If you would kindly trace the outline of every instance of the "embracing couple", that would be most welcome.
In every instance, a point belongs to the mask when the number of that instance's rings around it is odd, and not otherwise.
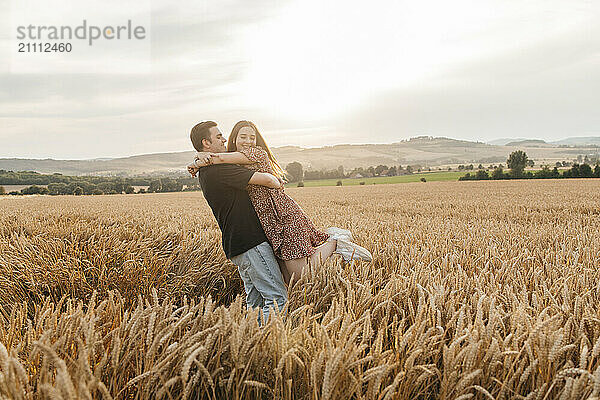
[[[240,121],[234,126],[226,146],[226,140],[214,121],[205,121],[197,124],[192,128],[190,137],[197,154],[193,164],[188,165],[188,171],[194,176],[198,175],[202,192],[213,212],[222,233],[222,244],[226,255],[237,267],[245,288],[247,307],[262,308],[265,321],[268,321],[269,309],[283,309],[287,300],[287,285],[292,277],[299,278],[307,264],[317,265],[333,254],[340,254],[346,262],[355,259],[371,261],[372,257],[369,251],[353,243],[350,231],[334,227],[322,232],[317,229],[295,201],[284,192],[284,172],[254,124],[248,121]]]

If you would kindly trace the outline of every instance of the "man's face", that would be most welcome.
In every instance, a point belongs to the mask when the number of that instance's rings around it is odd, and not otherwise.
[[[225,144],[227,140],[223,136],[221,132],[218,127],[211,127],[209,129],[211,141],[210,145],[207,141],[203,141],[204,145],[205,151],[213,152],[215,153],[226,152],[226,148]]]

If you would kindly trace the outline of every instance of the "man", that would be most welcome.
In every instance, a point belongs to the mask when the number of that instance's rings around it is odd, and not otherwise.
[[[198,168],[194,164],[187,167],[193,176],[198,171],[200,185],[204,196],[212,210],[222,233],[222,244],[226,255],[237,267],[245,288],[247,304],[251,308],[261,307],[267,322],[270,308],[275,309],[275,302],[281,311],[287,301],[287,293],[277,260],[268,241],[246,190],[248,183],[273,188],[281,188],[281,181],[271,174],[257,172],[232,164],[221,164]],[[193,126],[190,137],[194,147],[198,152],[210,152],[217,153],[226,151],[226,141],[214,121],[205,121]]]

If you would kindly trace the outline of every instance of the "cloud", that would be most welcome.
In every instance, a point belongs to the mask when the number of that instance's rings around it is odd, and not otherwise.
[[[231,83],[239,79],[244,61],[235,50],[236,36],[245,25],[257,23],[276,10],[279,2],[263,0],[255,2],[250,8],[241,1],[222,1],[218,6],[213,2],[186,1],[175,4],[165,1],[153,2],[152,23],[152,44],[153,74],[147,74],[20,74],[0,73],[0,118],[33,118],[56,119],[69,118],[121,117],[133,113],[174,110],[190,104],[205,107],[207,103],[222,104],[223,90]]]
[[[393,141],[417,135],[447,136],[455,138],[482,140],[504,137],[537,137],[549,139],[560,139],[570,136],[600,135],[600,115],[597,111],[597,95],[600,91],[600,59],[594,55],[594,48],[589,46],[585,52],[576,45],[563,47],[560,42],[553,45],[546,43],[543,50],[527,52],[518,51],[469,65],[410,88],[393,90],[372,97],[341,118],[342,123],[334,125],[335,129],[342,131],[347,138],[364,138],[366,134],[381,141]]]

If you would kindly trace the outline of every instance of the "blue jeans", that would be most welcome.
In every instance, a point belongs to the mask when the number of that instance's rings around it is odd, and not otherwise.
[[[268,242],[264,242],[237,256],[232,257],[231,260],[237,267],[245,288],[247,306],[253,308],[262,308],[265,322],[269,319],[270,308],[275,309],[275,302],[281,312],[288,298],[286,290],[278,263],[273,252],[272,248]]]

